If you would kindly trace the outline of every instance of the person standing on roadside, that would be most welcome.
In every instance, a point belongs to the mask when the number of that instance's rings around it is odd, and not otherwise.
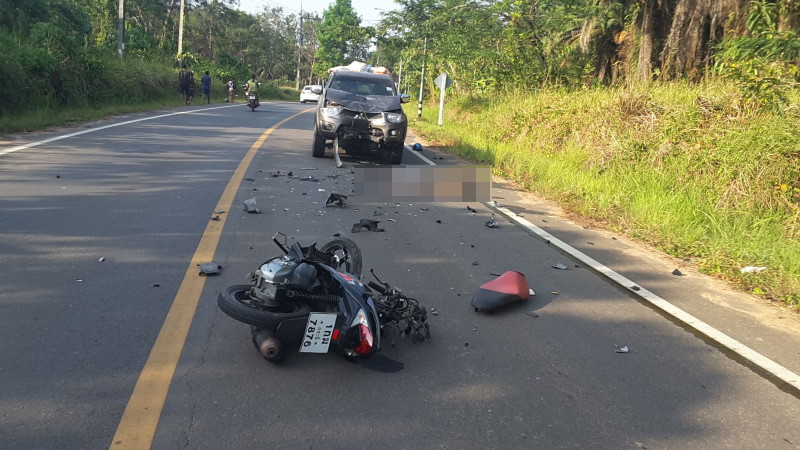
[[[193,73],[193,71],[189,72],[186,106],[191,106],[191,102],[195,94],[196,85]]]
[[[228,97],[227,102],[233,102],[233,99],[235,86],[234,82],[232,78],[229,78],[229,80],[227,84],[228,90]]]
[[[185,65],[183,65],[179,73],[179,89],[181,96],[181,101],[185,103],[187,102],[189,85],[189,73],[187,70]]]
[[[209,71],[205,71],[204,75],[201,78],[202,94],[206,99],[208,104],[210,104],[210,98],[211,78],[209,75]]]

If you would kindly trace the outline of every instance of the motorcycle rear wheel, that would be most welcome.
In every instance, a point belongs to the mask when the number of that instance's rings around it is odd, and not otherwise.
[[[249,294],[250,285],[236,285],[227,287],[218,294],[218,307],[228,316],[238,321],[261,328],[275,329],[285,320],[307,317],[310,311],[310,307],[307,303],[285,300],[278,309],[268,308],[253,300]]]
[[[334,269],[345,272],[360,278],[362,267],[362,256],[359,248],[355,242],[347,238],[337,238],[326,243],[319,248],[320,251],[334,254],[338,259],[338,263],[330,264]]]

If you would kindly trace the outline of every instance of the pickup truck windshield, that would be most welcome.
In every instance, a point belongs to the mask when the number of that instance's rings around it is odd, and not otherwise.
[[[329,88],[343,91],[362,96],[390,96],[394,95],[391,77],[384,76],[371,77],[355,76],[349,76],[349,74],[344,74],[340,72],[336,74],[329,87]]]

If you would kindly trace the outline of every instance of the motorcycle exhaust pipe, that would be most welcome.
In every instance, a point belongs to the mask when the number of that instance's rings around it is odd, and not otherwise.
[[[256,345],[263,358],[271,362],[278,361],[283,355],[283,348],[281,341],[277,338],[272,330],[262,329],[254,336]]]

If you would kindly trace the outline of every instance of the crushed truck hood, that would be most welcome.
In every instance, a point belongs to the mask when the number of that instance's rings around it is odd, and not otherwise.
[[[330,102],[338,104],[345,108],[356,111],[368,113],[376,113],[401,109],[401,100],[399,96],[362,96],[339,90],[333,89],[328,89],[327,98]]]

